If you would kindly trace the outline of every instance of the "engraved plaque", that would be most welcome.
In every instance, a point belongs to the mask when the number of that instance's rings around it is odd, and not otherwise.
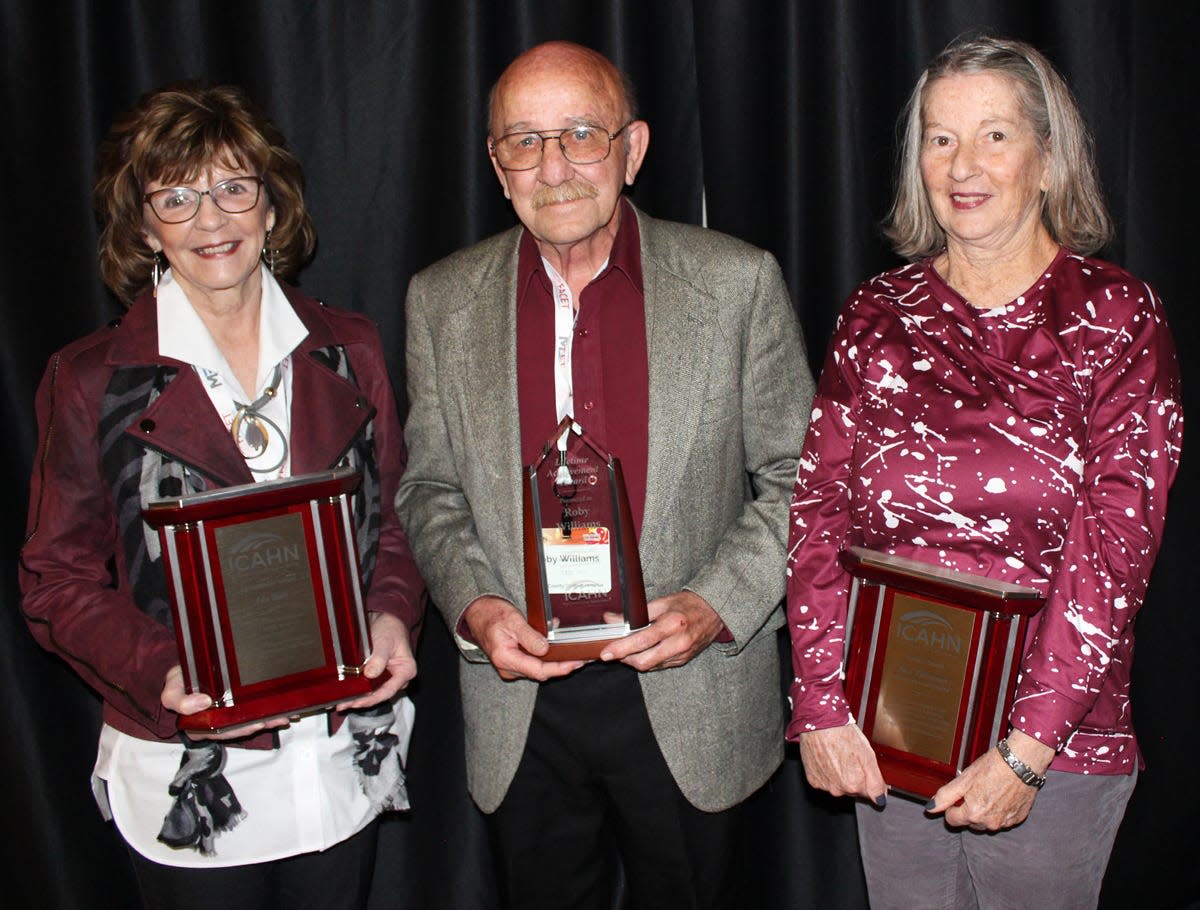
[[[874,738],[878,743],[944,763],[951,763],[971,655],[970,648],[978,614],[898,592],[894,599],[888,631],[888,642],[875,709]]]
[[[325,661],[302,519],[298,514],[285,514],[217,528],[215,534],[230,626],[237,653],[241,683],[247,685],[320,667]]]

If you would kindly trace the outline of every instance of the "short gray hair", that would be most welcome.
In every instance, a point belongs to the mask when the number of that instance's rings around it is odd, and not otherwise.
[[[1094,161],[1092,140],[1066,82],[1044,55],[1025,42],[983,35],[958,37],[934,58],[921,75],[901,115],[898,126],[899,140],[895,199],[883,227],[897,253],[911,261],[935,255],[945,248],[946,234],[936,220],[923,183],[920,166],[925,101],[930,84],[949,75],[994,72],[1010,78],[1022,113],[1031,125],[1042,154],[1049,157],[1048,187],[1042,201],[1042,219],[1053,240],[1076,253],[1091,254],[1105,246],[1112,237],[1112,222],[1100,190]]]

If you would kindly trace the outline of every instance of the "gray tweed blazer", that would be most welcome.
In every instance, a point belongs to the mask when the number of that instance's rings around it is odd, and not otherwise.
[[[712,230],[655,220],[638,211],[649,362],[649,436],[647,492],[639,547],[648,599],[687,588],[701,595],[721,616],[734,641],[714,644],[684,667],[642,674],[641,685],[655,737],[682,792],[700,810],[717,811],[742,801],[765,781],[782,760],[784,719],[775,632],[782,624],[788,508],[813,389],[796,319],[772,255]],[[490,593],[523,607],[522,497],[516,366],[516,269],[522,228],[518,227],[441,260],[412,278],[407,297],[408,463],[395,503],[434,601],[453,631],[472,600]],[[501,681],[480,649],[456,635],[463,657],[461,668],[469,789],[481,809],[491,812],[501,803],[522,755],[538,683]]]

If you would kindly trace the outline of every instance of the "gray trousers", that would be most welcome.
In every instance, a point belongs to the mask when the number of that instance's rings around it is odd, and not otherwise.
[[[1109,855],[1138,773],[1122,776],[1085,775],[1051,771],[1026,820],[1014,828],[994,833],[948,828],[940,817],[926,816],[921,803],[892,795],[883,811],[861,801],[857,807],[859,841],[872,910],[1041,910],[1082,910],[1096,906]]]

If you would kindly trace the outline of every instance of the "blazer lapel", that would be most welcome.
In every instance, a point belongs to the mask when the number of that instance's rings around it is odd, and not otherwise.
[[[461,308],[449,315],[448,328],[454,341],[455,358],[446,365],[452,374],[446,381],[462,383],[461,409],[465,419],[464,453],[446,453],[446,457],[459,457],[463,474],[471,474],[490,494],[481,506],[499,521],[506,523],[506,537],[513,541],[513,572],[519,582],[522,501],[521,494],[522,472],[516,366],[516,292],[517,248],[521,229],[515,230],[511,247],[506,247],[482,269],[477,280],[472,283]]]
[[[647,485],[640,547],[647,578],[654,578],[653,563],[657,552],[668,551],[680,517],[672,504],[688,500],[688,495],[675,492],[678,485],[688,483],[685,471],[687,456],[698,433],[713,346],[710,341],[716,321],[711,298],[663,265],[654,247],[658,238],[653,220],[639,213],[649,374],[649,415]]]

